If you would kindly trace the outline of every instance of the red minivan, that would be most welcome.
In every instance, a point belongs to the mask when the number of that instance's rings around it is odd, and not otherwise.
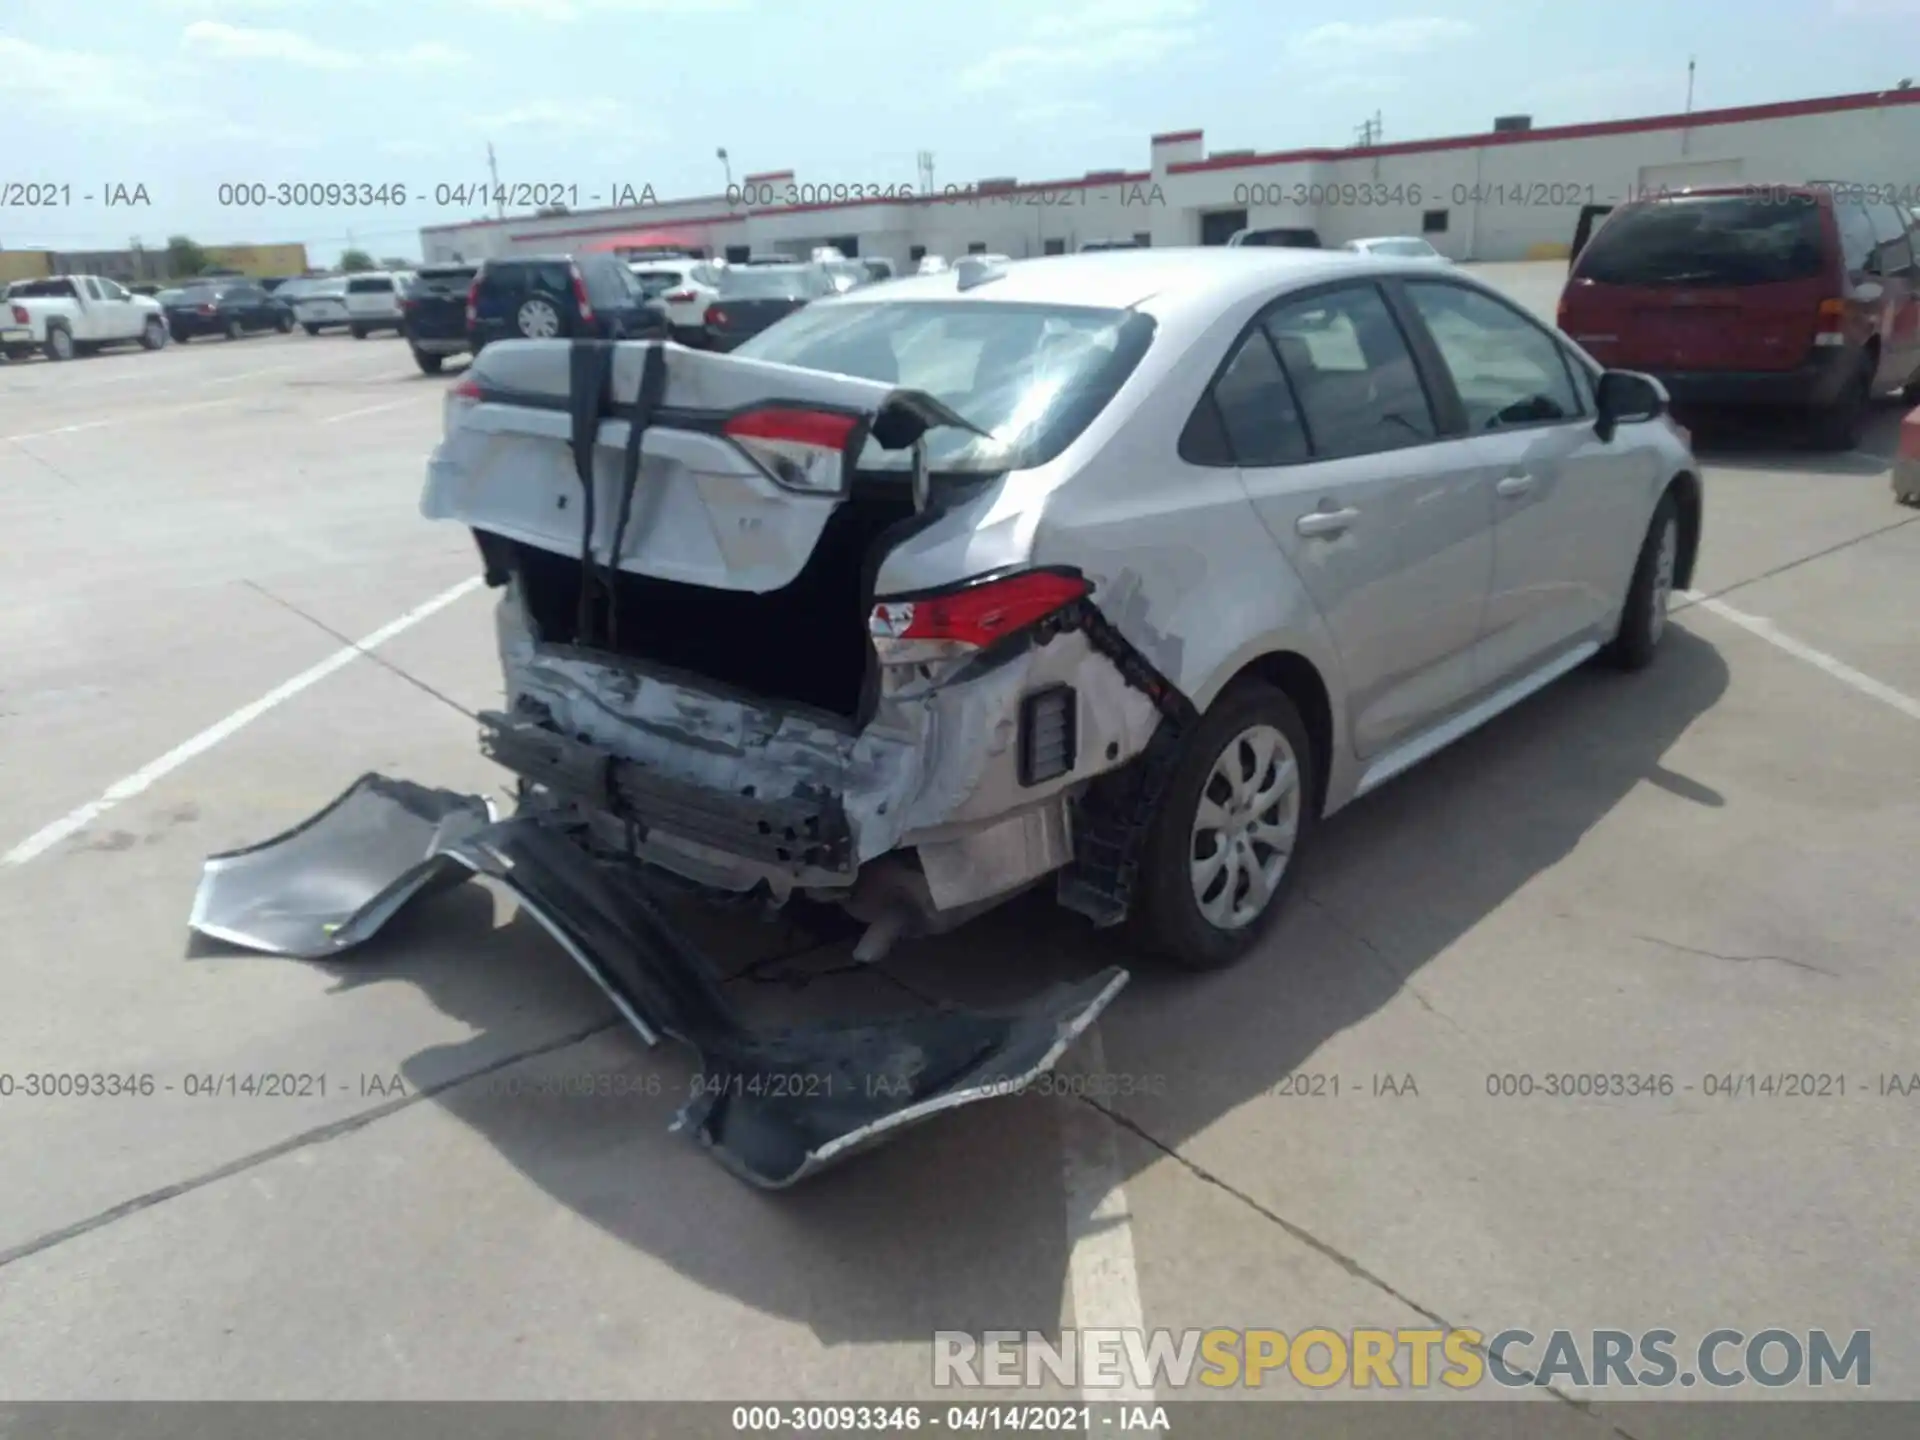
[[[1574,259],[1558,311],[1559,327],[1606,367],[1647,372],[1662,381],[1675,404],[1788,407],[1805,413],[1818,443],[1843,450],[1855,444],[1872,395],[1913,386],[1920,371],[1920,275],[1916,275],[1916,224],[1910,213],[1854,187],[1751,185],[1701,188],[1629,202],[1613,210]]]

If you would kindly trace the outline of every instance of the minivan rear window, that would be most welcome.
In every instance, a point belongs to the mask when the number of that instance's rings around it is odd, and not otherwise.
[[[394,288],[393,281],[389,276],[355,278],[350,280],[346,291],[351,294],[384,293],[391,293]]]
[[[1604,284],[1628,286],[1739,286],[1792,282],[1820,277],[1825,267],[1824,230],[1819,203],[1811,196],[1789,194],[1782,196],[1689,196],[1623,207],[1607,218],[1576,262],[1575,277]]]

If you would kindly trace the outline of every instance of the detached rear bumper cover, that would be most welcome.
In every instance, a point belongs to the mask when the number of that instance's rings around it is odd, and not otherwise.
[[[687,1044],[700,1058],[704,1078],[676,1121],[738,1177],[763,1188],[783,1188],[943,1110],[1017,1091],[1047,1071],[1125,985],[1127,972],[1113,967],[1079,984],[1053,988],[1006,1014],[947,1008],[876,1022],[836,1022],[757,1030],[746,1024],[725,998],[714,973],[624,867],[602,862],[547,820],[525,817],[493,822],[486,801],[369,775],[311,820],[273,841],[208,860],[190,923],[203,933],[273,953],[316,957],[338,953],[369,938],[415,895],[475,873],[507,887],[596,982],[650,1044],[660,1033]]]

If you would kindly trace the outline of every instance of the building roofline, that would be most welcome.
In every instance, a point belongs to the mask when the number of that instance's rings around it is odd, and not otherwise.
[[[1182,143],[1202,140],[1205,132],[1200,129],[1193,129],[1155,134],[1150,137],[1150,145]]]
[[[1920,89],[1872,92],[1637,118],[1411,141],[1372,146],[1307,149],[1220,157],[1171,164],[1166,168],[1170,175],[1313,161],[1344,160],[1577,139],[1754,122],[1920,103]]]

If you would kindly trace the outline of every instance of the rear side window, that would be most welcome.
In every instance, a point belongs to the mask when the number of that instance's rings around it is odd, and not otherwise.
[[[1611,214],[1579,256],[1574,275],[1600,283],[1627,286],[1739,286],[1815,279],[1823,274],[1825,249],[1820,207],[1812,196],[1763,194],[1752,196],[1689,196],[1623,207]]]
[[[348,294],[392,293],[394,287],[392,278],[384,276],[355,278],[349,281],[347,288]]]
[[[1462,285],[1409,281],[1405,289],[1435,341],[1465,409],[1469,433],[1580,419],[1582,406],[1559,344],[1540,327],[1500,302]]]
[[[1232,360],[1214,383],[1211,400],[1234,461],[1245,466],[1267,466],[1298,462],[1309,458],[1309,445],[1299,412],[1272,345],[1263,329],[1256,327],[1244,340]],[[1194,432],[1195,452],[1187,457],[1204,464],[1208,442],[1203,429]]]
[[[1320,460],[1380,452],[1433,441],[1438,434],[1434,416],[1407,343],[1376,286],[1345,286],[1281,305],[1266,316],[1265,326],[1301,409],[1311,455]]]

